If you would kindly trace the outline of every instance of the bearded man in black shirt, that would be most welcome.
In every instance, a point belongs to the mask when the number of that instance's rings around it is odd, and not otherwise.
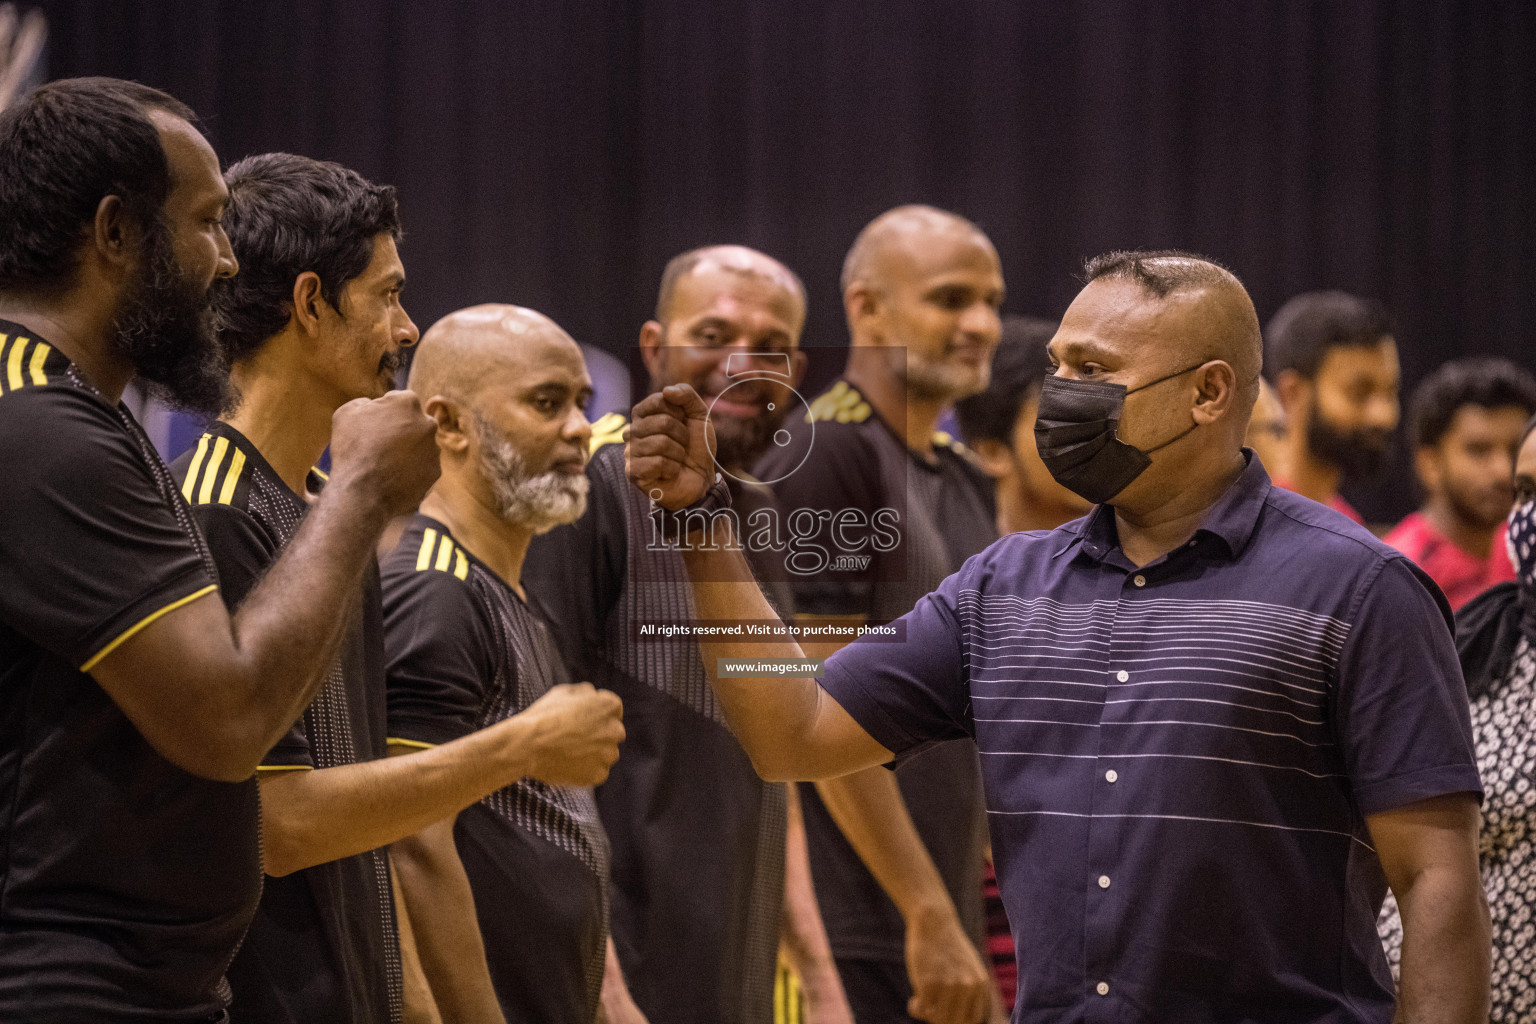
[[[260,765],[263,862],[269,878],[251,930],[229,971],[235,1021],[283,1022],[435,1020],[437,1011],[419,971],[407,921],[393,894],[386,845],[458,810],[520,776],[542,750],[566,743],[603,713],[588,700],[552,700],[512,721],[405,758],[385,759],[384,652],[378,573],[371,569],[345,612],[346,640],[320,694]],[[322,491],[325,475],[313,468],[330,440],[332,415],[344,402],[384,395],[418,332],[400,302],[406,276],[397,250],[399,227],[394,192],[338,165],[286,153],[244,159],[224,175],[231,195],[224,220],[243,273],[216,287],[222,351],[232,360],[234,402],[172,468],[217,564],[225,602],[235,608],[293,535],[308,511],[305,495]]]
[[[175,402],[206,406],[222,401],[224,374],[211,331],[209,285],[238,270],[221,222],[227,196],[216,157],[183,105],[157,90],[105,78],[45,84],[0,117],[0,386],[0,446],[9,461],[0,496],[0,779],[0,832],[7,837],[0,874],[0,1019],[99,1022],[220,1020],[229,999],[223,975],[256,906],[261,884],[255,769],[324,684],[352,601],[385,523],[414,507],[439,473],[431,422],[408,393],[349,404],[334,417],[332,480],[288,546],[234,615],[214,596],[218,578],[205,542],[170,474],[119,399],[135,375]]]

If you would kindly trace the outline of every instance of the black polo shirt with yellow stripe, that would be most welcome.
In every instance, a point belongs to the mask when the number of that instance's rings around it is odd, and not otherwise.
[[[168,471],[126,408],[105,401],[68,359],[23,325],[0,320],[0,447],[6,463],[0,486],[0,776],[0,1021],[205,1021],[219,1016],[228,1000],[223,975],[255,907],[260,885],[256,783],[220,783],[193,776],[161,757],[88,673],[119,644],[155,619],[217,589],[208,551]]]
[[[310,1022],[398,1022],[401,1014],[401,970],[387,852],[375,850],[268,879],[248,936],[229,969],[233,1021],[275,1024]],[[286,485],[251,442],[228,424],[217,422],[171,467],[218,567],[222,596],[234,612],[299,528],[309,504]],[[264,759],[260,773],[327,769],[382,757],[385,752],[384,672],[381,601],[377,569],[370,566],[360,595],[344,610],[346,633],[324,684],[302,717]],[[323,487],[323,476],[315,470],[309,480],[310,491]]]

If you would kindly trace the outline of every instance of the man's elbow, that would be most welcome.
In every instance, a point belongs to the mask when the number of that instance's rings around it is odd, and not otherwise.
[[[250,735],[228,723],[212,728],[199,728],[182,722],[170,729],[158,730],[153,734],[144,733],[146,741],[166,760],[187,773],[216,782],[239,783],[250,779],[256,772],[269,747],[264,738]]]

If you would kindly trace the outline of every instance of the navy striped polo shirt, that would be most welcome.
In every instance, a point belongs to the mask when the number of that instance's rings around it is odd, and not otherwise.
[[[1386,886],[1365,816],[1442,794],[1480,791],[1465,696],[1444,598],[1413,563],[1337,513],[1272,484],[1256,456],[1250,462],[1187,545],[1139,569],[1119,549],[1113,509],[1105,506],[1054,531],[1009,535],[973,558],[907,614],[905,643],[856,642],[828,661],[823,686],[873,737],[902,758],[941,740],[972,735],[980,751],[997,872],[1015,938],[1020,971],[1016,1022],[1243,1021],[1382,1022],[1393,1016],[1394,992],[1374,923]]]

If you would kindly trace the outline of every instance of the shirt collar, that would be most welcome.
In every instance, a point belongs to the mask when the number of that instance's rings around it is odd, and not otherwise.
[[[1198,541],[1203,534],[1223,542],[1233,558],[1240,556],[1251,539],[1272,484],[1261,462],[1251,449],[1243,448],[1246,467],[1237,479],[1209,510],[1195,536]],[[1083,553],[1099,562],[1118,549],[1118,536],[1113,507],[1109,505],[1097,505],[1080,524],[1076,536],[1068,541],[1057,554],[1066,553],[1075,543]]]

